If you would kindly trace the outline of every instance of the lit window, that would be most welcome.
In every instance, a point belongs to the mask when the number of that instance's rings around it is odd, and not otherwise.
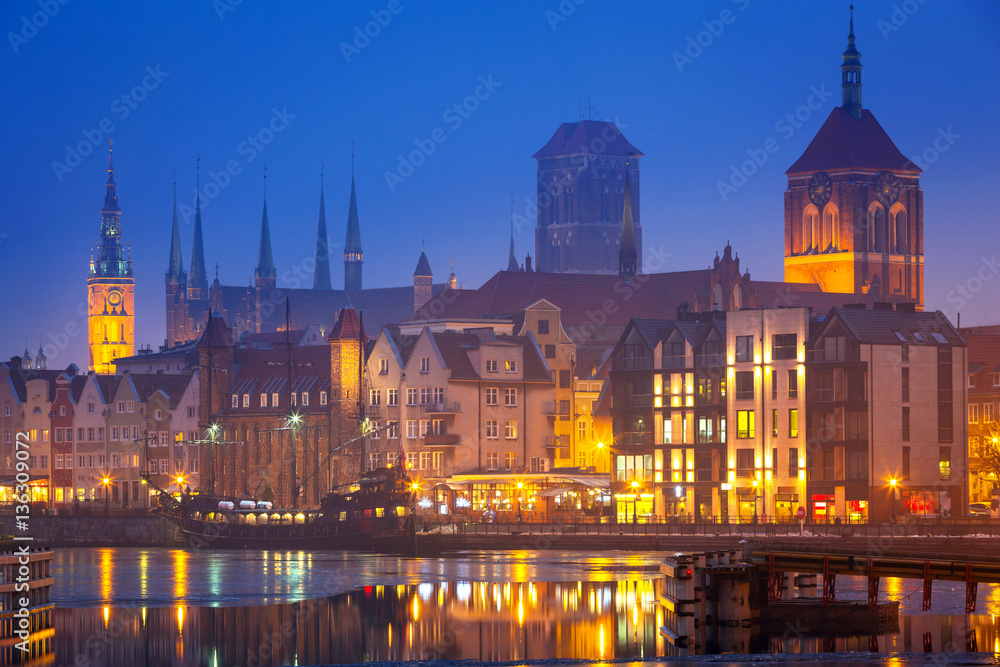
[[[250,396],[247,392],[247,394],[243,394],[243,407],[245,408],[249,408],[250,406]]]
[[[517,435],[517,428],[515,420],[505,420],[505,439],[516,439]]]
[[[325,407],[328,403],[328,395],[326,391],[321,391],[320,394],[320,405]]]
[[[388,358],[379,358],[379,374],[382,375],[388,374]]]
[[[271,394],[271,403],[272,407],[279,407],[279,394],[275,392]]]
[[[304,408],[309,406],[309,393],[307,392],[302,392],[301,395],[301,404]]]
[[[505,363],[505,371],[508,373],[517,373],[517,364],[516,360],[507,360]]]
[[[260,396],[260,407],[267,407],[267,394],[265,393],[261,393]]]
[[[755,437],[754,411],[750,410],[742,410],[737,412],[737,438],[746,439]]]

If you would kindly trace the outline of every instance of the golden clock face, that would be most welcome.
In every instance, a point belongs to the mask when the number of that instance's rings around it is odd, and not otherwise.
[[[812,203],[821,208],[830,200],[832,193],[832,181],[829,175],[825,172],[817,172],[811,179],[808,186],[808,194]]]
[[[107,298],[106,296],[108,305],[115,307],[119,306],[122,301],[122,297],[121,292],[113,291],[108,293]]]
[[[875,194],[878,201],[887,207],[891,206],[897,201],[899,194],[899,183],[895,175],[889,172],[882,172],[877,177],[875,183]]]

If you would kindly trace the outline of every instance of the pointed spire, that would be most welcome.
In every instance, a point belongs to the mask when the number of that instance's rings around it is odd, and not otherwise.
[[[104,206],[102,212],[103,214],[121,213],[117,200],[116,189],[116,184],[114,178],[113,151],[113,140],[109,138],[109,165],[107,169],[108,175],[108,179],[106,183],[106,194]]]
[[[191,297],[196,299],[204,297],[202,290],[207,290],[208,285],[204,252],[200,198],[200,153],[197,158],[196,203],[194,237],[191,269],[189,275],[189,289],[194,290]]]
[[[855,45],[855,38],[853,26],[853,5],[851,5],[850,23],[847,48],[843,54],[842,75],[842,106],[849,111],[853,118],[860,120],[862,113],[862,103],[861,90],[862,86],[861,75],[862,66],[860,60],[861,56]]]
[[[273,288],[276,275],[276,270],[273,257],[269,227],[266,196],[266,181],[267,177],[265,164],[264,186],[265,190],[261,229],[257,267],[255,273],[255,283],[258,287],[262,285],[262,281],[268,281]]]
[[[636,273],[637,256],[635,241],[635,233],[633,221],[633,214],[630,191],[629,164],[627,159],[626,164],[626,175],[624,195],[624,209],[619,254],[619,273],[625,282],[629,283]]]
[[[316,247],[314,281],[313,289],[323,289],[328,290],[332,289],[329,244],[325,215],[323,166],[321,162],[321,189],[319,211],[319,217]]]
[[[509,254],[507,271],[519,271],[519,266],[515,255],[514,240],[513,215],[514,199],[512,194],[510,213],[510,237]]]
[[[360,228],[357,206],[354,172],[354,144],[352,140],[352,169],[351,188],[344,254],[344,288],[349,296],[362,290],[362,279],[363,253],[361,245]]]
[[[186,282],[186,276],[183,265],[179,227],[176,192],[176,170],[174,170],[173,197],[173,215],[172,232],[168,268],[166,277],[168,284],[177,285]]]

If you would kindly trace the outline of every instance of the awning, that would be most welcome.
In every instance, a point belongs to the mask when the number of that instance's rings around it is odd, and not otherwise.
[[[573,490],[567,487],[555,487],[553,488],[546,489],[536,493],[540,497],[555,497]]]

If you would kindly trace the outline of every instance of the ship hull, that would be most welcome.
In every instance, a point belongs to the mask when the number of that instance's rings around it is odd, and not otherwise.
[[[339,550],[409,554],[415,550],[415,537],[411,517],[400,520],[394,519],[387,520],[385,525],[354,525],[322,522],[300,525],[245,525],[198,520],[185,517],[170,518],[178,527],[182,535],[191,547],[202,549],[318,550]]]

